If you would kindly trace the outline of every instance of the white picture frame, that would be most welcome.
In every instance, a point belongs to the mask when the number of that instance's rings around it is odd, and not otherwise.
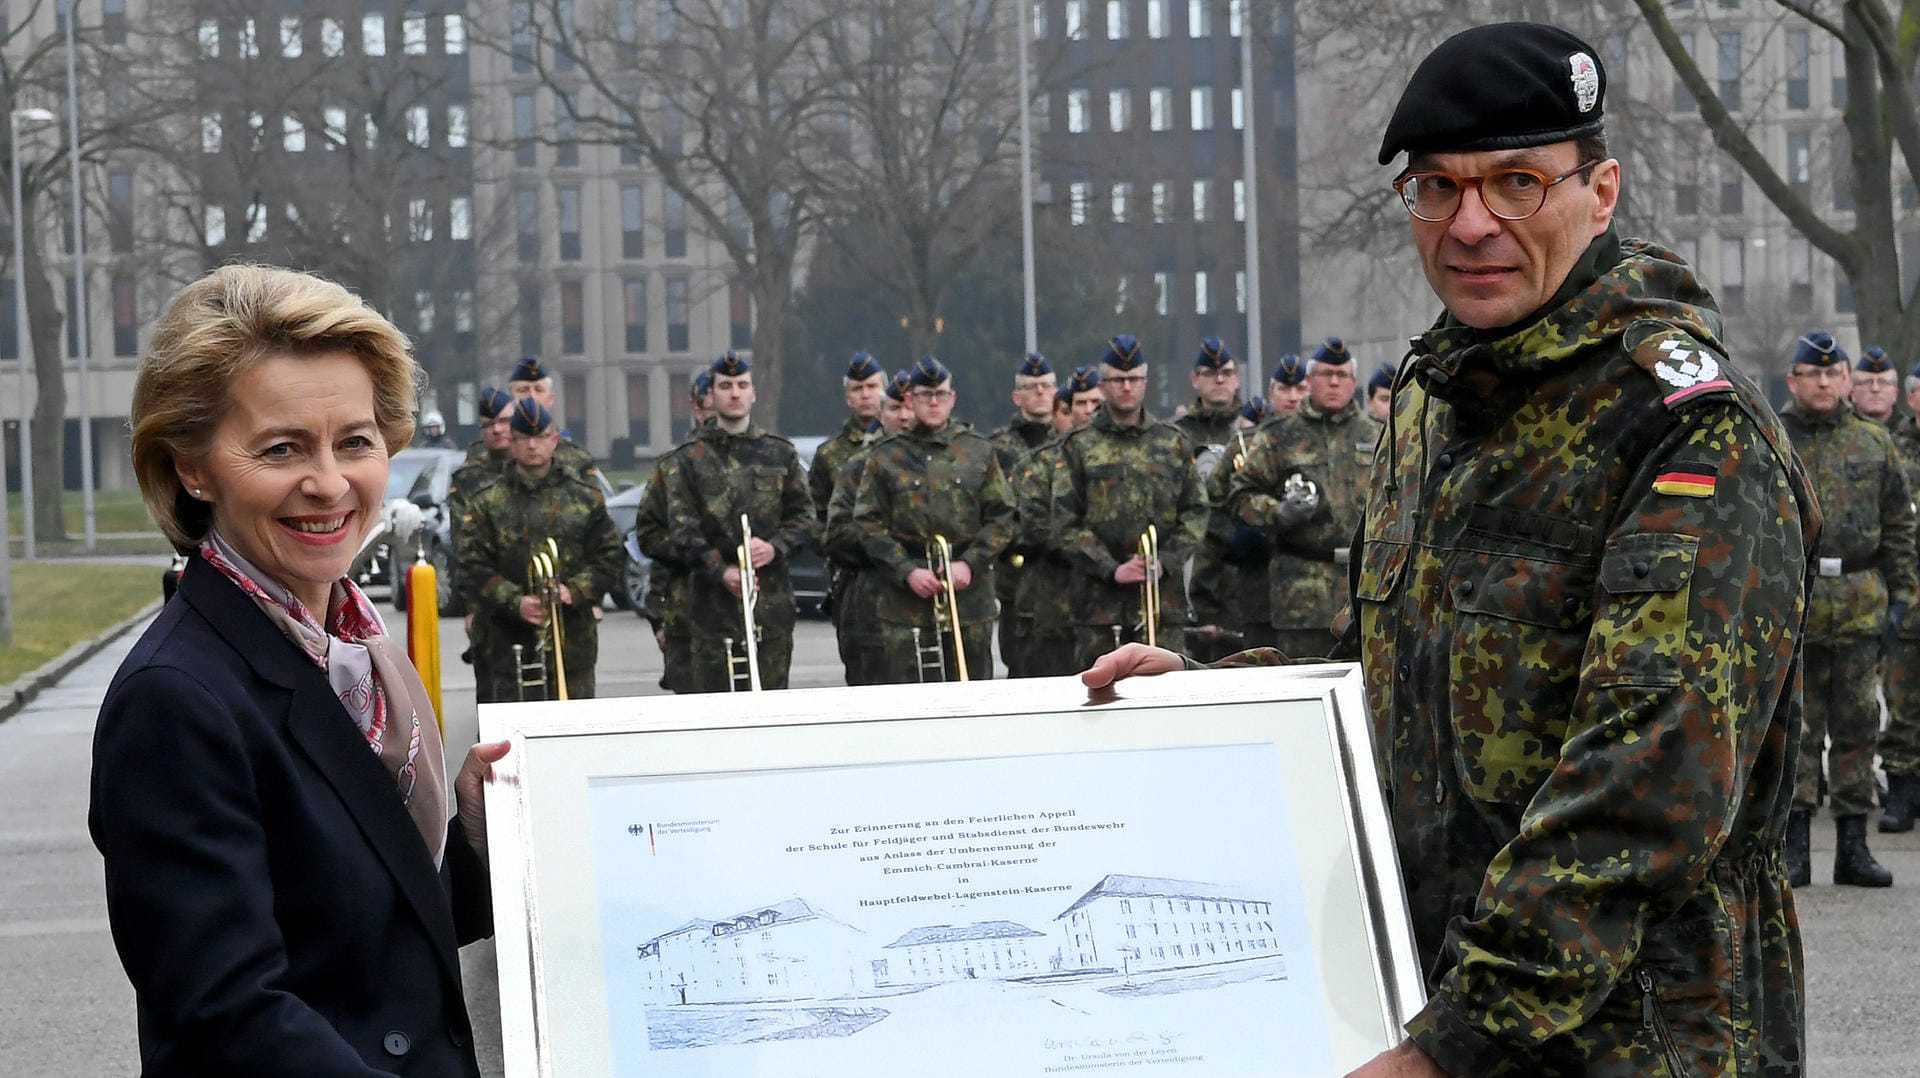
[[[1098,701],[1070,678],[482,706],[481,737],[513,742],[486,796],[506,1072],[510,1077],[1032,1074],[1143,1070],[1154,1075],[1342,1073],[1394,1044],[1425,998],[1355,665],[1197,671],[1128,680]]]

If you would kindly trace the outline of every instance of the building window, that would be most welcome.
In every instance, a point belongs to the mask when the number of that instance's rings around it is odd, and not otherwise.
[[[1228,12],[1229,20],[1229,37],[1239,38],[1244,31],[1246,0],[1229,0]]]
[[[516,93],[512,97],[513,127],[515,164],[521,167],[534,167],[537,163],[537,148],[534,140],[535,130],[534,100],[531,93]]]
[[[290,114],[283,117],[283,130],[282,134],[283,148],[286,152],[292,153],[303,152],[306,144],[306,130],[299,118]]]
[[[412,105],[406,109],[406,122],[407,138],[410,143],[419,148],[430,148],[432,144],[429,110],[426,105]]]
[[[1837,38],[1832,38],[1830,70],[1831,92],[1831,106],[1837,109],[1842,109],[1846,106],[1847,92],[1847,74],[1844,42]]]
[[[198,38],[201,55],[205,58],[218,58],[220,49],[220,30],[218,22],[214,20],[202,20],[198,26]]]
[[[236,55],[242,59],[253,59],[258,57],[258,46],[255,19],[247,18],[240,23],[239,30],[236,39]]]
[[[1071,41],[1084,39],[1087,8],[1086,0],[1065,0],[1065,34]]]
[[[528,355],[537,355],[543,351],[542,299],[539,283],[529,281],[519,283],[518,316],[520,343],[520,353]]]
[[[1110,191],[1110,206],[1113,222],[1123,224],[1127,221],[1130,187],[1129,183],[1122,182],[1113,184]]]
[[[563,98],[555,98],[555,123],[556,165],[562,167],[577,167],[580,162],[580,151],[577,135],[577,121],[569,101]]]
[[[258,244],[265,241],[267,233],[267,213],[264,204],[256,201],[249,204],[247,215],[247,244]]]
[[[684,198],[678,192],[668,188],[663,193],[663,240],[665,257],[682,258],[687,256],[687,216]]]
[[[432,291],[416,291],[414,296],[415,308],[415,326],[417,334],[424,337],[433,333],[435,324],[435,309]]]
[[[63,279],[65,286],[66,311],[68,316],[65,320],[66,327],[67,357],[76,357],[80,354],[79,341],[79,328],[81,321],[88,318],[88,310],[78,304],[77,279],[67,274]],[[79,312],[77,318],[73,312]]]
[[[1213,97],[1211,87],[1195,86],[1190,91],[1191,129],[1195,131],[1207,131],[1213,129]]]
[[[126,7],[125,0],[103,0],[103,39],[106,44],[113,45],[124,44],[126,40]],[[4,28],[0,28],[0,36],[4,36]]]
[[[644,187],[636,183],[621,186],[620,190],[622,258],[635,259],[644,257],[645,239],[644,212]]]
[[[1672,90],[1673,108],[1678,113],[1690,113],[1697,112],[1698,106],[1693,94],[1685,85],[1676,71],[1673,79]],[[1690,32],[1681,32],[1679,36],[1682,51],[1690,56],[1694,55],[1694,35]]]
[[[562,318],[562,353],[576,355],[585,353],[584,308],[584,286],[581,280],[568,280],[560,282],[559,289]]]
[[[1089,90],[1083,89],[1072,89],[1066,93],[1067,119],[1067,128],[1069,133],[1086,133],[1088,125],[1087,111]]]
[[[1169,31],[1168,0],[1147,0],[1147,25],[1149,37],[1156,40],[1168,37]]]
[[[1804,29],[1788,29],[1785,34],[1785,48],[1787,68],[1786,103],[1789,109],[1806,109],[1810,107],[1810,33]]]
[[[1795,311],[1805,311],[1811,307],[1813,282],[1811,244],[1805,236],[1793,235],[1788,240],[1788,257],[1790,277],[1789,303]]]
[[[323,56],[330,58],[338,58],[345,54],[345,32],[343,23],[333,18],[322,18],[320,26],[320,40]]]
[[[1188,18],[1189,36],[1196,39],[1205,38],[1210,35],[1210,0],[1188,0]]]
[[[1129,35],[1127,0],[1108,0],[1106,7],[1106,22],[1107,36],[1109,40],[1125,40]]]
[[[1206,222],[1209,218],[1209,205],[1211,190],[1211,181],[1207,179],[1199,179],[1192,182],[1192,198],[1193,218],[1195,222]]]
[[[742,349],[751,347],[753,328],[751,295],[744,280],[735,279],[729,283],[729,348]]]
[[[1245,105],[1243,92],[1241,87],[1233,87],[1230,91],[1230,118],[1231,128],[1236,131],[1242,130],[1245,123]]]
[[[665,278],[665,309],[668,337],[667,345],[669,352],[686,353],[690,348],[690,279],[681,273]]]
[[[1151,130],[1157,132],[1169,131],[1171,127],[1172,89],[1164,87],[1154,87],[1149,90],[1149,121]]]
[[[643,353],[647,350],[648,302],[647,281],[643,278],[628,278],[623,283],[624,331],[625,352],[636,354]]]
[[[555,19],[556,48],[554,59],[555,71],[566,72],[574,70],[576,61],[572,50],[576,37],[573,0],[552,0]]]
[[[456,196],[451,199],[449,205],[449,223],[448,234],[450,239],[460,241],[471,239],[471,199],[466,196]]]
[[[1075,226],[1085,225],[1087,218],[1088,206],[1091,195],[1091,184],[1083,181],[1077,181],[1069,184],[1069,209],[1070,223]]]
[[[364,55],[372,57],[384,56],[386,51],[385,14],[369,14],[362,17],[362,45]]]
[[[1152,217],[1155,224],[1165,224],[1169,219],[1171,211],[1171,183],[1164,181],[1157,181],[1152,184],[1150,197]]]
[[[580,189],[576,187],[562,187],[557,189],[557,200],[559,231],[559,257],[562,262],[580,261],[582,255],[580,224]]]
[[[1156,272],[1153,276],[1155,292],[1155,314],[1163,316],[1169,315],[1170,310],[1171,274],[1164,272]]]
[[[1110,130],[1114,132],[1122,132],[1127,131],[1130,121],[1131,92],[1126,89],[1113,89],[1108,92],[1108,117]]]
[[[1048,29],[1046,0],[1035,0],[1031,5],[1031,35],[1034,40],[1043,40],[1047,37]]]
[[[473,330],[473,316],[474,294],[471,290],[456,290],[453,294],[453,328],[456,334],[470,334]]]
[[[1120,275],[1116,281],[1114,305],[1114,314],[1119,315],[1125,314],[1128,308],[1130,279],[1125,275]]]
[[[449,55],[461,55],[466,52],[467,42],[463,16],[459,14],[447,14],[443,20],[443,51]]]
[[[521,262],[536,262],[540,253],[539,216],[539,193],[530,189],[521,189],[514,192],[514,209],[517,257]]]
[[[1244,179],[1235,179],[1232,184],[1233,221],[1243,223],[1246,219],[1247,204],[1246,195],[1246,185]]]
[[[1198,315],[1205,315],[1211,313],[1212,308],[1211,297],[1211,283],[1209,271],[1196,271],[1194,275],[1195,289],[1194,313]]]
[[[202,116],[201,125],[202,147],[204,153],[215,154],[220,152],[222,143],[222,123],[218,114],[207,114]]]
[[[1854,294],[1850,281],[1843,272],[1835,272],[1835,308],[1838,313],[1855,313],[1856,309]]]
[[[1738,165],[1728,158],[1720,163],[1721,175],[1719,213],[1727,215],[1742,213],[1744,208],[1744,176]]]
[[[324,134],[329,148],[345,146],[347,140],[347,113],[344,108],[330,106],[323,109]]]
[[[299,58],[303,52],[302,22],[296,17],[283,17],[279,23],[280,53],[285,58]]]
[[[408,55],[426,55],[428,51],[427,17],[423,15],[409,14],[402,19],[403,43],[403,54]]]
[[[139,354],[136,309],[136,286],[133,277],[125,275],[115,275],[111,283],[114,351],[115,356],[133,356]]]
[[[518,0],[510,6],[510,31],[509,48],[512,72],[516,74],[531,73],[534,68],[533,17],[533,6],[530,0]]]
[[[132,172],[122,169],[113,169],[108,172],[108,221],[110,249],[117,254],[131,251],[133,246],[134,206],[134,188]]]
[[[468,110],[466,105],[458,103],[451,103],[447,106],[446,121],[446,145],[450,148],[463,148],[467,146],[469,137]]]
[[[428,201],[423,198],[413,198],[408,201],[408,230],[410,243],[430,243],[433,238],[433,215]]]
[[[1745,241],[1743,236],[1725,236],[1720,241],[1720,282],[1719,297],[1730,306],[1737,307],[1744,302]]]
[[[1718,95],[1728,111],[1738,111],[1742,108],[1741,95],[1742,38],[1740,31],[1725,31],[1716,33],[1718,79],[1717,89]]]
[[[627,412],[628,418],[627,437],[632,445],[647,445],[651,443],[650,404],[650,375],[646,372],[632,372],[627,375]],[[879,973],[884,978],[884,963],[876,963],[880,966]]]

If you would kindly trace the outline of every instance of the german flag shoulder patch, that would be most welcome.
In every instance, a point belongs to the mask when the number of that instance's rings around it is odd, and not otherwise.
[[[1687,497],[1708,498],[1713,496],[1717,480],[1716,472],[1703,467],[1679,467],[1657,474],[1651,487],[1655,493]]]

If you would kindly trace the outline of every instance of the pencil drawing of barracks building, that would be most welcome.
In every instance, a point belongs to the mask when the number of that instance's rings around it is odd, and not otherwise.
[[[999,920],[960,926],[938,925],[913,929],[885,947],[886,955],[873,961],[874,979],[879,986],[930,984],[963,979],[1010,979],[1059,970],[1061,954],[1050,936],[1011,921]]]
[[[1065,932],[1067,963],[1084,969],[1111,968],[1128,972],[1184,967],[1279,955],[1278,943],[1271,921],[1270,904],[1213,884],[1116,874],[1107,876],[1054,919]]]
[[[862,993],[874,987],[870,967],[864,957],[872,948],[866,934],[816,910],[803,900],[793,899],[717,921],[698,918],[638,946],[646,1001],[651,1004],[710,1003],[838,997]]]

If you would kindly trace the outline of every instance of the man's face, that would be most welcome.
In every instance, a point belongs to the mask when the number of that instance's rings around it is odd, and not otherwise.
[[[503,413],[493,418],[483,420],[481,427],[484,442],[490,451],[502,452],[510,449],[512,439],[509,414]]]
[[[749,417],[757,398],[750,373],[736,376],[715,375],[713,379],[712,398],[714,411],[723,421],[736,422]]]
[[[1274,382],[1269,385],[1268,398],[1270,412],[1274,414],[1294,413],[1308,395],[1308,385],[1304,382],[1289,384]]]
[[[1512,325],[1548,302],[1595,237],[1605,232],[1611,220],[1619,192],[1619,163],[1610,160],[1596,164],[1584,177],[1574,176],[1549,188],[1538,212],[1522,221],[1503,220],[1490,213],[1476,186],[1462,190],[1458,212],[1447,222],[1429,222],[1410,217],[1414,241],[1430,284],[1449,312],[1471,327],[1489,329]],[[1439,171],[1462,177],[1478,177],[1495,168],[1527,168],[1553,178],[1581,164],[1573,141],[1515,150],[1420,154],[1411,157],[1408,171]]]
[[[1038,376],[1016,375],[1011,399],[1023,418],[1031,422],[1045,421],[1051,413],[1057,386],[1056,377],[1052,375]]]
[[[1101,386],[1074,394],[1070,415],[1072,425],[1076,427],[1085,425],[1090,422],[1095,412],[1106,398]]]
[[[555,402],[551,377],[535,380],[518,380],[510,382],[508,387],[510,395],[516,399],[530,396],[539,403],[551,411]]]
[[[1351,365],[1314,364],[1306,379],[1309,394],[1318,407],[1330,413],[1343,408],[1353,399],[1355,380]]]
[[[908,391],[908,398],[913,417],[921,426],[931,429],[939,429],[947,423],[957,400],[951,377],[936,387],[914,386]]]
[[[1074,410],[1072,399],[1063,401],[1056,397],[1051,416],[1051,425],[1055,434],[1063,434],[1075,427]]]
[[[694,419],[697,424],[703,422],[714,414],[713,397],[711,391],[692,398],[692,406]]]
[[[1391,408],[1392,392],[1390,387],[1376,387],[1369,390],[1367,401],[1367,410],[1372,417],[1383,422],[1388,419]]]
[[[1849,371],[1846,366],[1818,367],[1808,364],[1795,364],[1788,375],[1788,387],[1798,408],[1816,414],[1830,413],[1849,394],[1850,384]]]
[[[511,431],[511,445],[514,458],[521,470],[530,474],[543,474],[551,463],[559,438],[557,430],[551,428],[539,434],[531,435]]]
[[[1146,391],[1148,364],[1143,364],[1123,372],[1110,365],[1103,365],[1102,379],[1099,386],[1109,413],[1116,420],[1124,424],[1131,423],[1140,415]]]
[[[911,408],[905,400],[899,400],[883,395],[883,402],[880,414],[880,420],[884,431],[889,434],[896,433],[904,428],[913,415]]]
[[[1892,415],[1897,389],[1897,375],[1893,370],[1878,372],[1856,371],[1851,375],[1851,397],[1856,410],[1862,415],[1879,422],[1886,422]]]
[[[1209,409],[1217,411],[1226,408],[1236,400],[1241,382],[1236,362],[1229,362],[1219,368],[1196,367],[1189,378],[1199,398]]]
[[[880,413],[887,376],[883,373],[877,373],[859,381],[847,380],[845,388],[845,401],[850,414],[863,423],[871,421]]]

